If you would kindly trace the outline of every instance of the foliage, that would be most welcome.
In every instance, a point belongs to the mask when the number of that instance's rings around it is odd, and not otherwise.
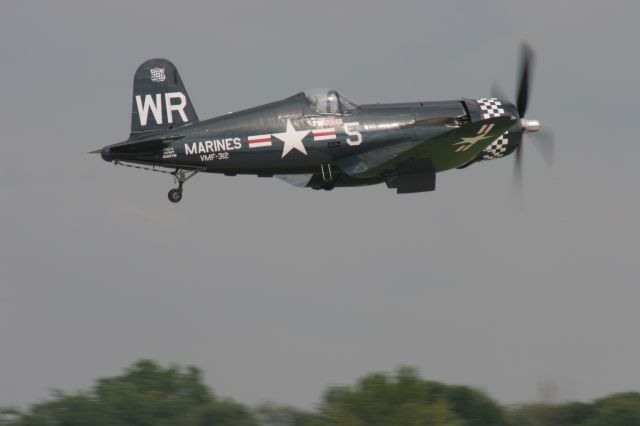
[[[194,367],[181,368],[176,366],[164,368],[149,360],[142,360],[127,369],[122,375],[98,380],[91,391],[77,394],[66,394],[62,392],[55,392],[52,400],[32,406],[26,413],[13,414],[14,419],[4,420],[0,424],[8,426],[79,426],[83,425],[102,426],[152,426],[195,425],[199,426],[220,425],[254,426],[255,422],[246,408],[229,400],[219,401],[203,382],[200,370]]]
[[[640,393],[634,392],[616,394],[594,401],[594,415],[583,423],[587,426],[640,426]]]
[[[200,370],[194,367],[169,366],[165,368],[152,361],[142,359],[117,376],[99,379],[90,391],[73,393],[54,392],[50,400],[36,404],[24,411],[14,408],[0,409],[0,426],[291,426],[553,426],[640,426],[640,393],[634,392],[615,394],[588,403],[576,402],[560,404],[525,404],[507,408],[501,407],[482,391],[466,386],[450,385],[422,379],[413,368],[402,368],[391,374],[369,374],[350,387],[334,387],[329,389],[319,410],[309,411],[266,403],[252,409],[228,399],[218,399],[204,382]]]
[[[360,425],[375,426],[379,425],[418,426],[449,426],[502,425],[506,424],[502,410],[498,405],[482,392],[465,386],[448,386],[441,383],[421,379],[415,370],[410,368],[400,368],[395,375],[372,374],[362,378],[354,388],[334,388],[329,390],[326,396],[324,409],[328,423],[332,425]]]
[[[528,404],[519,406],[510,410],[510,423],[514,426],[640,426],[640,393],[628,393],[616,394],[597,400],[592,403],[583,403],[575,402],[557,405],[545,404]]]

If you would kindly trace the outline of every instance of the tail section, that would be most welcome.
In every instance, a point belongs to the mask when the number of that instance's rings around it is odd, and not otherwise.
[[[199,121],[195,111],[176,68],[171,62],[165,59],[151,59],[140,65],[134,76],[131,129],[130,139],[140,138],[145,132],[167,130],[184,126]]]

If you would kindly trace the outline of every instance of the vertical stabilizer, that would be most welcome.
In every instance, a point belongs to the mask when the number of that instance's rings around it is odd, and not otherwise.
[[[167,130],[184,126],[198,121],[198,118],[177,70],[171,62],[165,59],[151,59],[140,65],[134,76],[131,127],[131,138],[138,138],[146,132]]]

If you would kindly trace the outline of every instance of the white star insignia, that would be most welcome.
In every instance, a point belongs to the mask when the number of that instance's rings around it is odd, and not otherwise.
[[[307,135],[309,132],[309,130],[297,131],[292,124],[290,119],[287,119],[286,131],[283,133],[272,134],[272,136],[278,139],[284,143],[282,157],[283,158],[293,149],[297,150],[305,155],[308,155],[302,141]]]

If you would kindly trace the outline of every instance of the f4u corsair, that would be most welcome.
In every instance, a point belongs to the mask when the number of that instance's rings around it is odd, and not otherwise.
[[[279,101],[206,120],[199,120],[175,66],[166,59],[149,59],[137,69],[134,79],[130,137],[124,142],[107,146],[97,151],[105,161],[173,174],[178,186],[168,193],[169,201],[180,202],[184,183],[199,172],[222,173],[226,175],[249,174],[265,177],[277,177],[297,186],[328,190],[338,187],[362,186],[383,183],[403,194],[435,190],[436,173],[506,156],[516,151],[516,176],[520,175],[522,134],[539,131],[539,121],[524,119],[527,104],[530,70],[533,60],[533,51],[523,44],[521,75],[516,106],[505,99],[496,86],[491,98],[406,103],[359,105],[334,90],[324,89],[308,90]]]

